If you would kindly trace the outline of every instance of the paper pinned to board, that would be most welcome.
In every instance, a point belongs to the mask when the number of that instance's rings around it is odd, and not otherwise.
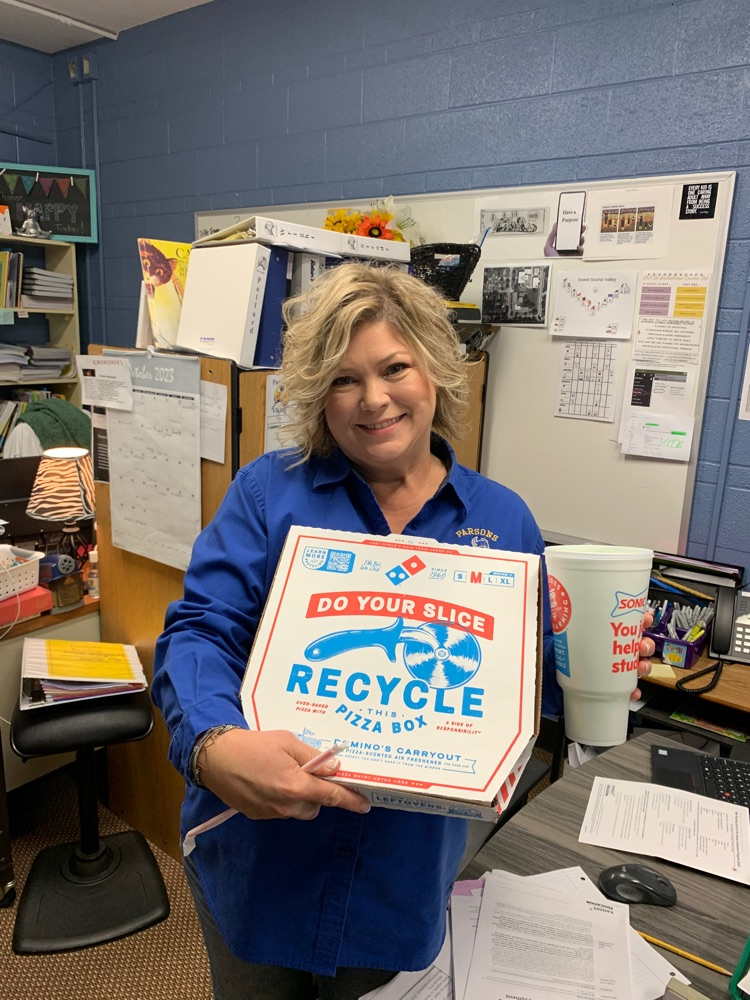
[[[632,413],[624,424],[622,447],[622,453],[672,461],[687,462],[691,452],[695,421],[693,417],[687,417],[670,414],[646,414]]]

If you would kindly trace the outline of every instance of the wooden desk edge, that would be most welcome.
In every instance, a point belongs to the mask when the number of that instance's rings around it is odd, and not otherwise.
[[[21,637],[43,629],[95,613],[99,611],[100,602],[98,598],[84,597],[84,604],[68,609],[63,609],[55,613],[50,611],[44,612],[38,616],[20,622],[5,633],[1,630],[8,626],[0,626],[0,641]]]

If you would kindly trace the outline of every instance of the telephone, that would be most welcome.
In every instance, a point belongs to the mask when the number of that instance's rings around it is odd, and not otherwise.
[[[731,646],[725,657],[731,662],[744,663],[750,664],[750,590],[744,589],[737,593],[734,610],[734,618],[731,635]]]

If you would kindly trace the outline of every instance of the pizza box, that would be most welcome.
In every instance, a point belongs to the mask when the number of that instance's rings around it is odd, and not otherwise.
[[[348,741],[334,780],[356,789],[375,806],[491,820],[504,806],[530,754],[538,730],[541,687],[540,557],[402,536],[377,536],[293,526],[288,533],[239,693],[245,716],[252,730],[286,729],[319,751]]]

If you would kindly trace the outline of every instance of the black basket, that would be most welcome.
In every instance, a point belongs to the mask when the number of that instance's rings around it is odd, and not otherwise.
[[[437,243],[411,248],[411,269],[413,274],[425,282],[441,291],[447,300],[458,301],[472,275],[481,255],[481,248],[476,244]]]

